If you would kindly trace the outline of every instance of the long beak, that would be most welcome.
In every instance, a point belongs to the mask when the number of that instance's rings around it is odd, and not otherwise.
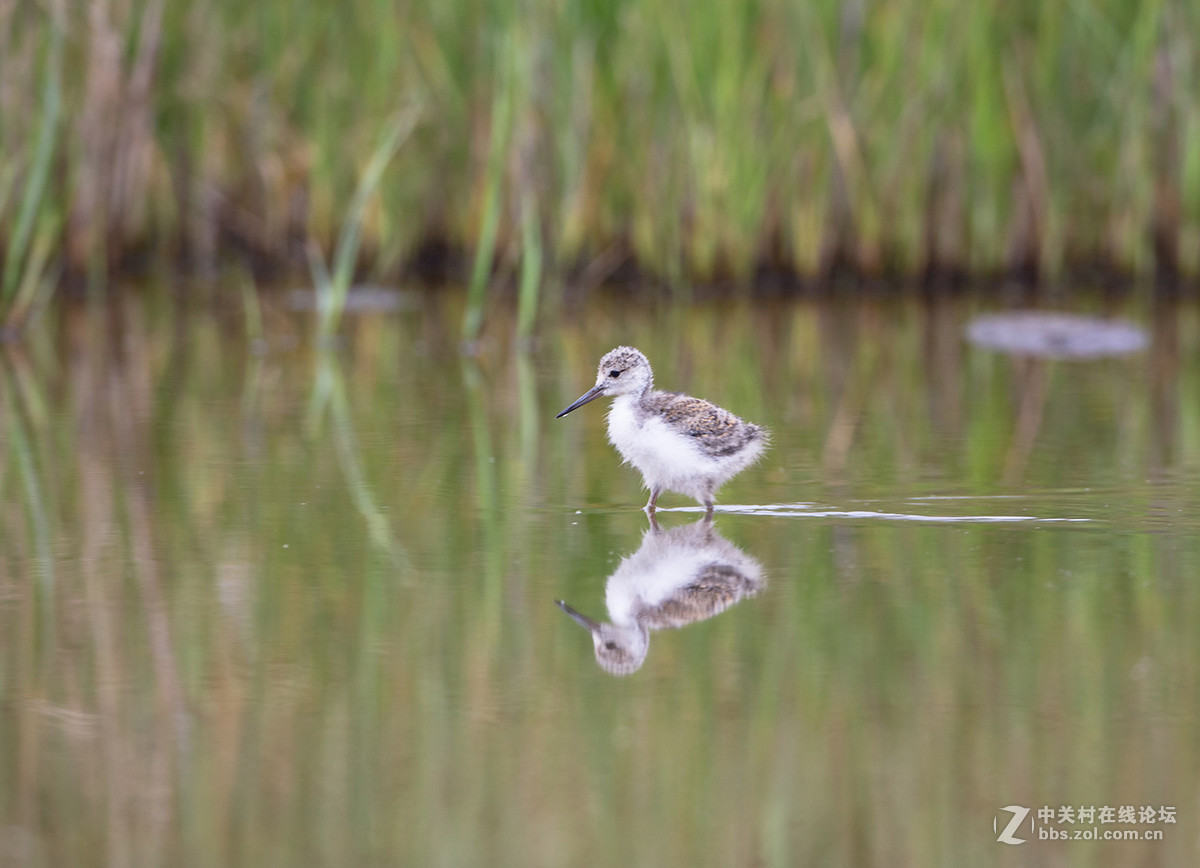
[[[588,403],[603,395],[605,390],[603,385],[598,384],[584,394],[574,402],[558,414],[555,418],[559,418]]]
[[[559,600],[556,603],[564,612],[579,624],[593,633],[601,626],[595,621],[577,611],[563,601]]]

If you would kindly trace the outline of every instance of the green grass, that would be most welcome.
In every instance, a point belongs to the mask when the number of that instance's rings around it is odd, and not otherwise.
[[[478,333],[496,279],[521,285],[527,311],[540,281],[555,289],[612,253],[665,282],[748,277],[761,265],[816,279],[840,264],[871,274],[918,275],[937,268],[981,275],[1028,267],[1050,278],[1086,263],[1144,276],[1161,269],[1200,273],[1200,6],[1178,2],[962,3],[897,0],[870,4],[716,1],[695,10],[675,0],[575,3],[351,0],[341,4],[240,3],[218,0],[210,5],[135,3],[72,19],[64,47],[43,7],[22,7],[7,18],[0,58],[0,164],[18,167],[19,193],[0,197],[6,299],[30,268],[119,269],[129,256],[149,252],[208,266],[245,251],[301,269],[306,241],[332,249],[381,128],[410,99],[424,105],[421,125],[374,191],[354,267],[394,276],[427,241],[443,243],[472,261],[466,339]]]
[[[47,22],[43,50],[44,58],[40,71],[41,86],[35,133],[31,150],[24,150],[24,142],[17,143],[13,153],[5,149],[3,162],[9,170],[0,184],[0,219],[8,215],[8,201],[13,202],[12,220],[0,240],[3,244],[3,267],[0,271],[0,331],[14,331],[23,326],[33,310],[52,291],[53,281],[47,276],[54,236],[62,223],[63,203],[54,201],[48,188],[51,165],[59,145],[62,104],[63,31],[61,22]]]
[[[335,333],[346,304],[358,258],[366,212],[382,180],[384,171],[413,131],[419,119],[421,107],[415,103],[404,107],[384,131],[361,175],[341,226],[330,270],[314,243],[309,245],[310,268],[317,297],[316,329],[318,338],[326,341]]]

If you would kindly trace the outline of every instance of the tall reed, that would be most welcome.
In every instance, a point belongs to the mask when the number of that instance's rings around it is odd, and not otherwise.
[[[31,152],[12,154],[12,174],[6,180],[4,193],[0,195],[0,218],[4,217],[4,202],[11,195],[18,200],[16,215],[7,237],[0,237],[0,242],[4,245],[3,268],[0,274],[0,330],[16,330],[24,323],[34,306],[52,291],[53,283],[46,274],[51,261],[51,249],[62,221],[62,204],[52,201],[47,189],[52,161],[57,150],[62,106],[63,23],[55,18],[47,22],[48,32],[44,49],[39,121]]]
[[[386,168],[416,126],[421,110],[419,103],[411,103],[399,112],[380,138],[361,176],[340,228],[330,271],[325,265],[313,243],[309,245],[310,258],[317,299],[317,336],[325,341],[332,336],[343,314],[358,258],[364,222],[368,206],[376,194]]]

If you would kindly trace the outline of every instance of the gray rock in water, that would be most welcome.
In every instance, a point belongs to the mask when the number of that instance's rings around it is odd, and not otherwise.
[[[977,345],[1009,354],[1062,359],[1086,359],[1129,354],[1143,350],[1148,344],[1148,335],[1144,329],[1128,321],[1061,313],[1033,311],[1016,311],[978,317],[967,326],[967,338]]]
[[[391,313],[415,309],[419,305],[416,292],[389,287],[363,284],[350,287],[346,296],[344,312],[349,314],[360,313]],[[288,300],[289,307],[296,311],[312,311],[318,308],[317,292],[309,289],[294,289],[289,293]]]

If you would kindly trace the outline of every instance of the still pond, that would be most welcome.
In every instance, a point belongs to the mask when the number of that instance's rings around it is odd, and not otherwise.
[[[0,866],[66,866],[1128,865],[1200,865],[1200,317],[1195,307],[1095,301],[1074,310],[1132,322],[1145,336],[1143,347],[1094,357],[1045,356],[967,340],[973,322],[1000,307],[994,300],[703,303],[673,308],[600,295],[525,346],[498,315],[472,355],[459,351],[460,295],[412,292],[386,312],[349,313],[338,345],[315,348],[307,313],[269,303],[252,342],[237,314],[128,295],[102,316],[68,305],[50,310],[24,343],[0,347]],[[664,493],[652,527],[639,477],[606,442],[603,402],[553,418],[593,383],[600,354],[623,343],[646,351],[660,386],[703,396],[771,430],[770,450],[721,489],[713,522],[689,498]],[[625,622],[659,605],[633,656],[609,667],[581,625]],[[1137,833],[1138,841],[1086,840],[1093,833]]]

